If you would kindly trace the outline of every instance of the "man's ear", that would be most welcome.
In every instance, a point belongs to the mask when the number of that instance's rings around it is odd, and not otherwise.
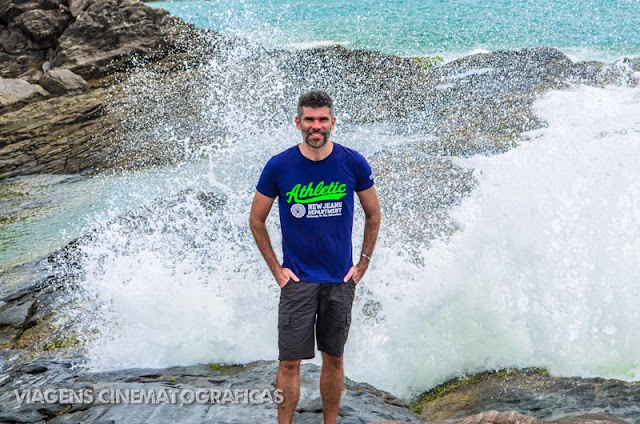
[[[295,124],[297,129],[299,130],[301,129],[300,126],[300,120],[298,115],[296,115],[295,118]]]

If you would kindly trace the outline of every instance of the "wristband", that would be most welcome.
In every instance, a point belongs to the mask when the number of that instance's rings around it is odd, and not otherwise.
[[[363,253],[360,255],[366,258],[370,261],[371,261],[371,256],[366,255],[366,254]]]

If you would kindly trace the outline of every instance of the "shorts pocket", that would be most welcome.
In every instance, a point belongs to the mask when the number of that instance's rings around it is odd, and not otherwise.
[[[291,278],[290,277],[286,284],[282,287],[281,286],[281,290],[283,290],[289,286],[290,284],[294,282],[295,281]]]
[[[278,329],[289,326],[290,322],[290,314],[279,314],[278,319]]]

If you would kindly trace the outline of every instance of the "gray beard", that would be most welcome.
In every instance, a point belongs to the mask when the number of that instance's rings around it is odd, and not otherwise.
[[[314,145],[309,142],[309,136],[313,134],[311,133],[307,133],[304,138],[304,142],[310,147],[317,149],[321,148],[328,142],[330,133],[322,133],[324,138],[323,142],[322,143],[318,145]],[[317,133],[312,133],[315,134]]]

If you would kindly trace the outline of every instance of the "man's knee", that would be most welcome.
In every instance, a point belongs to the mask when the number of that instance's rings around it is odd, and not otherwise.
[[[338,357],[330,355],[324,352],[322,352],[323,363],[323,367],[339,370],[340,369],[342,369],[343,365],[343,357]]]
[[[291,375],[295,375],[299,373],[300,369],[301,360],[281,360],[279,363],[279,372],[280,372],[288,376]]]

